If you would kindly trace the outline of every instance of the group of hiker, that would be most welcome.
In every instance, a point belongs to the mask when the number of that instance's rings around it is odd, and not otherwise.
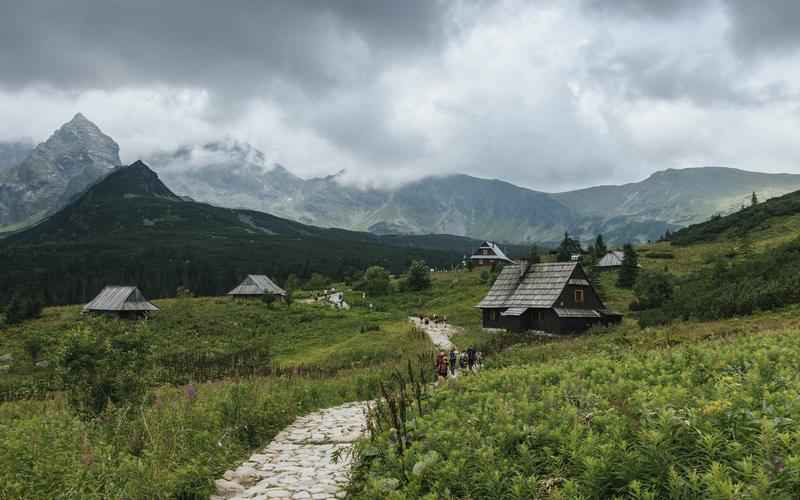
[[[473,371],[482,367],[482,353],[470,347],[466,351],[460,352],[452,348],[448,353],[441,351],[437,354],[435,367],[437,375],[441,380],[450,376],[455,376],[457,367],[463,370],[467,369]]]
[[[437,314],[430,316],[418,315],[419,321],[425,326],[433,324],[435,326],[447,326],[447,316],[440,316]]]

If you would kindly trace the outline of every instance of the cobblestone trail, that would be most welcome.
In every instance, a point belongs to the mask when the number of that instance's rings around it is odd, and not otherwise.
[[[368,402],[355,402],[319,411],[299,418],[275,437],[264,450],[251,456],[247,461],[235,470],[226,472],[222,479],[216,481],[217,493],[210,500],[237,499],[329,499],[345,497],[344,489],[348,482],[351,463],[350,451],[354,443],[366,432],[366,410]],[[337,452],[340,456],[334,464],[334,457]]]
[[[441,322],[437,325],[430,321],[426,326],[420,318],[411,316],[409,319],[417,328],[423,330],[429,337],[432,343],[440,349],[447,352],[454,347],[449,337],[459,332],[459,328],[449,324]]]

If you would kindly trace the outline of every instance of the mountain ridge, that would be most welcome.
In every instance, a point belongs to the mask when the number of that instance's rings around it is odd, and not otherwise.
[[[594,186],[573,191],[550,193],[519,186],[501,179],[487,179],[464,174],[430,176],[392,188],[356,187],[340,182],[340,174],[308,178],[298,176],[248,143],[228,139],[197,145],[187,145],[144,158],[174,193],[185,199],[196,200],[227,208],[239,208],[265,212],[306,224],[385,234],[446,234],[505,242],[550,244],[559,241],[565,232],[585,242],[602,233],[610,244],[655,240],[665,232],[707,220],[713,215],[731,213],[746,205],[753,190],[762,200],[800,189],[800,174],[765,174],[728,167],[695,167],[657,171],[640,181],[617,185]],[[18,166],[0,170],[0,225],[26,225],[66,205],[87,188],[108,174],[119,162],[119,145],[80,113],[41,144]]]
[[[171,191],[145,163],[138,161],[130,165],[117,168],[60,210],[31,227],[0,240],[0,300],[5,300],[16,287],[43,284],[53,294],[46,299],[51,304],[82,302],[89,298],[89,291],[112,282],[135,282],[155,297],[173,296],[178,286],[186,286],[200,295],[220,295],[246,273],[263,273],[282,280],[292,273],[307,279],[313,271],[339,279],[372,265],[381,265],[399,274],[415,259],[425,260],[430,266],[440,268],[459,264],[465,252],[474,249],[479,242],[451,235],[390,236],[311,226],[256,211],[223,208],[204,203],[183,200]]]

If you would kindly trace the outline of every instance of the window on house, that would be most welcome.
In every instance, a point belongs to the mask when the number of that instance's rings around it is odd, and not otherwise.
[[[584,302],[584,290],[580,289],[576,289],[575,292],[575,300],[576,304],[583,304]]]

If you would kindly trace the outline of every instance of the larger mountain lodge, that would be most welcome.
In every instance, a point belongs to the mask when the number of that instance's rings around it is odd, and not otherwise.
[[[477,306],[482,312],[482,323],[484,328],[503,329],[511,331],[540,331],[557,334],[579,333],[593,326],[619,323],[623,316],[608,309],[600,298],[579,262],[529,264],[525,261],[505,266],[487,295]]]

